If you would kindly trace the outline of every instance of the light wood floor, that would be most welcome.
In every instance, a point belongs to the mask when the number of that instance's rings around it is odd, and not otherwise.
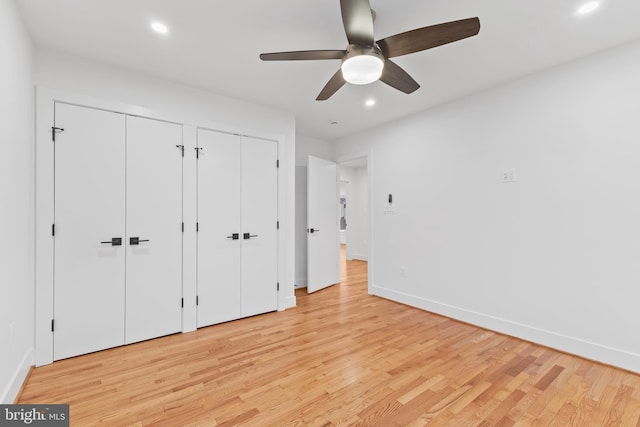
[[[71,403],[71,426],[108,425],[214,426],[219,425],[279,426],[331,426],[335,425],[390,426],[509,426],[516,425],[563,426],[640,426],[640,376],[437,316],[366,294],[366,262],[347,262],[343,283],[309,296],[300,290],[296,292],[298,307],[282,313],[273,313],[66,360],[33,370],[19,403]]]

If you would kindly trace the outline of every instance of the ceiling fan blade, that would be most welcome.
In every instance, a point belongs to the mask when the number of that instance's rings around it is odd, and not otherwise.
[[[349,44],[371,46],[374,41],[373,18],[369,0],[340,0],[343,23]]]
[[[385,63],[382,75],[380,80],[390,86],[407,94],[414,93],[420,86],[407,72],[395,63],[387,59]]]
[[[322,90],[316,99],[318,101],[323,101],[328,99],[342,87],[346,82],[343,77],[341,69],[339,69],[328,82]]]
[[[466,38],[477,35],[480,29],[480,20],[476,17],[421,28],[388,37],[377,42],[385,57],[390,58],[396,57],[429,49]]]
[[[260,58],[264,61],[298,60],[319,60],[342,59],[346,52],[345,50],[313,50],[309,51],[296,51],[288,52],[266,53],[260,54]]]

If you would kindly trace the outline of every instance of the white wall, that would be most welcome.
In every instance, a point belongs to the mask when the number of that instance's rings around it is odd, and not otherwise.
[[[356,221],[356,246],[353,248],[354,252],[354,258],[365,261],[368,260],[369,252],[369,232],[370,228],[369,221],[369,211],[368,206],[369,202],[368,173],[368,168],[365,166],[356,169],[355,189],[354,200],[355,206],[353,210],[352,215]]]
[[[13,0],[0,0],[0,56],[3,64],[0,68],[0,127],[2,134],[0,143],[0,403],[13,403],[29,368],[33,363],[34,324],[33,235],[34,191],[33,101],[34,97],[33,83],[34,53],[32,45]]]
[[[307,221],[307,172],[308,156],[311,155],[329,160],[333,160],[333,145],[325,141],[300,135],[297,135],[296,140],[295,199],[295,281],[296,287],[306,287],[307,281],[307,237],[306,233]]]
[[[308,162],[308,158],[310,155],[328,160],[334,160],[334,148],[333,144],[326,141],[298,134],[296,136],[296,166],[307,166]]]
[[[612,49],[336,142],[336,156],[355,151],[372,150],[373,231],[372,254],[374,258],[372,293],[587,357],[640,372],[640,340],[638,336],[640,288],[640,103],[640,41]],[[516,167],[517,183],[501,184],[502,173]],[[384,213],[388,192],[394,194],[395,214]],[[406,267],[407,277],[401,276],[401,267]]]
[[[193,330],[195,325],[195,184],[195,162],[195,126],[205,126],[217,129],[279,140],[279,215],[280,225],[278,273],[280,280],[279,308],[295,306],[294,281],[294,232],[295,218],[294,203],[295,181],[295,119],[294,114],[229,98],[168,81],[56,52],[36,51],[35,81],[38,86],[37,144],[46,143],[49,123],[52,119],[52,99],[60,99],[71,102],[90,105],[122,112],[164,119],[186,124],[184,139],[185,149],[185,193],[184,276],[183,289],[185,300],[183,330]],[[51,338],[45,324],[52,313],[41,314],[43,310],[50,310],[48,302],[52,297],[49,286],[39,286],[50,279],[50,270],[39,265],[36,272],[38,314],[36,327],[37,365],[51,362],[49,354],[42,354],[38,349],[50,346]],[[51,191],[41,189],[50,185],[47,179],[38,180],[37,199],[51,206],[38,206],[36,222],[38,242],[36,258],[50,261],[52,252],[50,237],[42,237],[45,228],[50,226],[52,212],[51,197],[41,195]],[[37,157],[47,164],[46,156],[41,149]]]

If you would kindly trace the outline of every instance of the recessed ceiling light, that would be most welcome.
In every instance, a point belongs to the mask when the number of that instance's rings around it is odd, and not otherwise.
[[[599,6],[599,2],[595,1],[591,1],[584,4],[577,10],[577,14],[582,15],[584,15],[592,12],[596,10]]]
[[[369,99],[365,101],[365,106],[370,107],[372,107],[376,105],[376,101],[373,99]]]
[[[151,28],[156,32],[160,34],[164,34],[168,33],[168,29],[166,25],[160,22],[154,22],[151,24]]]

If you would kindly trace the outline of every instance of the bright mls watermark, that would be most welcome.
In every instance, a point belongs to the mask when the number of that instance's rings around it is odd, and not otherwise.
[[[64,404],[48,405],[23,405],[0,405],[0,427],[9,426],[28,426],[51,427],[69,427],[69,405]]]

